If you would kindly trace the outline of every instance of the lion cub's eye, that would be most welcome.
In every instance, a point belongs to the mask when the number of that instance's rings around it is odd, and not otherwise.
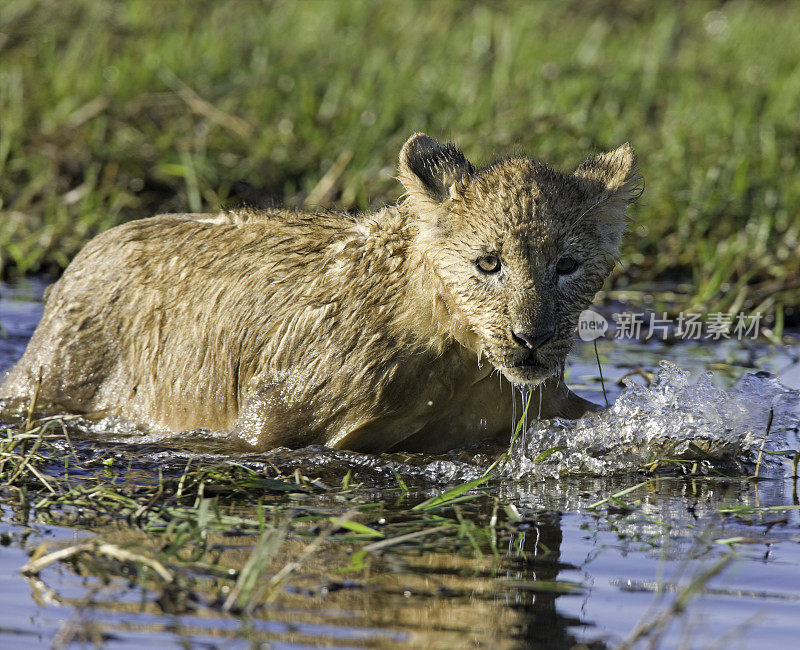
[[[571,273],[575,271],[579,265],[579,262],[574,258],[570,256],[566,256],[559,259],[556,264],[556,270],[558,274],[562,275],[566,275]]]
[[[476,266],[481,272],[489,274],[497,273],[501,267],[500,259],[495,255],[486,255],[478,258],[476,261]]]

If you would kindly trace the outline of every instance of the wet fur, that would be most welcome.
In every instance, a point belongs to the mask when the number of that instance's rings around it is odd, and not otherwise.
[[[572,174],[562,174],[527,158],[505,160],[477,172],[458,150],[417,133],[401,151],[399,177],[408,192],[398,205],[363,215],[242,210],[214,215],[163,215],[131,222],[98,235],[80,252],[48,294],[44,314],[22,358],[4,379],[0,396],[17,400],[29,396],[41,370],[40,397],[74,413],[117,414],[156,429],[179,431],[201,427],[227,431],[250,448],[315,444],[372,452],[395,449],[438,451],[478,440],[507,438],[511,424],[511,381],[533,385],[544,416],[577,417],[592,405],[570,392],[560,378],[579,312],[586,307],[612,268],[625,225],[625,209],[637,193],[638,179],[630,146],[589,159]],[[555,337],[533,353],[546,370],[519,369],[515,363],[531,353],[513,340],[511,329],[534,330],[554,324]],[[503,257],[503,278],[485,278],[475,268],[475,257],[493,250]],[[553,264],[565,250],[582,257],[581,273],[566,281],[553,273]]]

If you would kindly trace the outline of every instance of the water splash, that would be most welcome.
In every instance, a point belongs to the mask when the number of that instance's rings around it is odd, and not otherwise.
[[[732,390],[727,391],[713,385],[711,373],[705,373],[693,385],[688,378],[688,374],[669,362],[663,360],[653,385],[646,387],[627,381],[626,388],[611,408],[576,421],[558,419],[536,421],[516,443],[506,472],[515,477],[528,475],[557,476],[568,474],[588,474],[601,475],[635,470],[659,458],[697,462],[701,471],[723,466],[743,467],[755,462],[759,448],[776,451],[798,446],[797,430],[800,423],[800,392],[783,387],[774,376],[763,373],[746,375]],[[769,436],[763,442],[771,410],[774,416]],[[561,446],[565,448],[548,455],[548,451]]]
[[[654,382],[649,388],[627,380],[625,389],[611,408],[576,421],[563,419],[541,420],[536,417],[538,404],[532,399],[529,407],[531,427],[526,425],[517,437],[510,462],[499,471],[507,478],[555,478],[571,475],[602,477],[640,470],[656,459],[662,459],[660,466],[679,471],[680,467],[691,468],[702,473],[722,469],[738,470],[739,474],[750,473],[763,443],[765,450],[778,451],[800,447],[800,392],[783,387],[776,378],[766,373],[746,375],[731,391],[714,386],[711,373],[705,373],[694,383],[690,382],[688,373],[664,360]],[[403,459],[385,455],[380,457],[316,448],[314,453],[303,452],[304,461],[324,466],[334,459],[349,466],[385,473],[387,478],[396,472],[405,476],[417,476],[432,484],[445,484],[478,478],[496,458],[497,454],[464,450],[437,458],[419,454],[404,455]],[[783,466],[775,456],[764,455],[761,473],[780,471]],[[522,394],[522,411],[515,405],[516,414],[521,418],[529,398]],[[764,439],[771,410],[774,415],[769,435]],[[550,453],[556,446],[564,449]]]
[[[740,470],[739,474],[750,473],[763,443],[766,450],[775,451],[800,448],[800,392],[783,387],[775,377],[764,373],[746,375],[731,391],[714,386],[710,372],[691,384],[687,372],[664,360],[653,384],[647,388],[631,381],[610,409],[576,421],[563,419],[539,420],[539,401],[531,398],[527,414],[512,450],[510,462],[502,466],[502,476],[509,478],[531,477],[540,478],[576,475],[600,477],[639,470],[656,459],[673,459],[659,466],[680,467],[673,461],[680,460],[702,472],[728,468]],[[479,478],[504,450],[500,447],[462,450],[435,456],[416,454],[371,455],[320,447],[308,447],[300,450],[278,449],[251,457],[287,467],[295,465],[305,471],[327,471],[333,480],[353,468],[374,476],[377,485],[394,482],[394,473],[418,477],[426,483],[443,485]],[[78,418],[69,420],[68,427],[81,438],[113,443],[168,445],[179,454],[218,456],[220,460],[233,456],[242,459],[248,455],[231,446],[224,432],[200,430],[178,434],[144,430],[123,418],[109,417],[94,422]],[[775,456],[765,455],[762,461],[762,473],[780,471],[783,466]],[[522,419],[529,395],[514,392],[514,411]],[[771,410],[774,416],[769,436],[764,437]]]
[[[524,385],[517,385],[512,393],[512,404],[513,402],[511,429],[511,438],[513,441],[516,434],[522,439],[522,448],[524,448],[529,426],[529,421],[531,410],[537,407],[531,403],[532,395],[532,390],[530,386]],[[522,421],[521,423],[517,416],[517,395],[519,395],[521,407],[520,417]],[[541,409],[541,391],[539,391],[539,413]],[[517,430],[521,424],[521,428],[518,435]],[[538,419],[538,413],[535,417]]]

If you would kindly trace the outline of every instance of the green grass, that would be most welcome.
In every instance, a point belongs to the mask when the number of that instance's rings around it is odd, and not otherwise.
[[[170,210],[213,210],[220,206],[310,203],[358,210],[396,199],[395,158],[404,139],[416,129],[456,141],[477,162],[521,150],[568,169],[590,152],[632,140],[648,185],[610,290],[637,298],[654,288],[667,287],[655,299],[712,310],[761,308],[791,322],[798,318],[788,307],[800,301],[800,172],[800,70],[798,66],[800,6],[790,3],[560,3],[194,2],[7,0],[0,8],[0,268],[5,275],[61,269],[91,235],[128,219]]]

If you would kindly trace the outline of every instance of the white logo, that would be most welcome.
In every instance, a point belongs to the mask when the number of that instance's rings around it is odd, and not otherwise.
[[[608,328],[608,321],[601,315],[591,310],[585,310],[580,313],[578,324],[578,334],[583,341],[592,341],[603,336]]]

